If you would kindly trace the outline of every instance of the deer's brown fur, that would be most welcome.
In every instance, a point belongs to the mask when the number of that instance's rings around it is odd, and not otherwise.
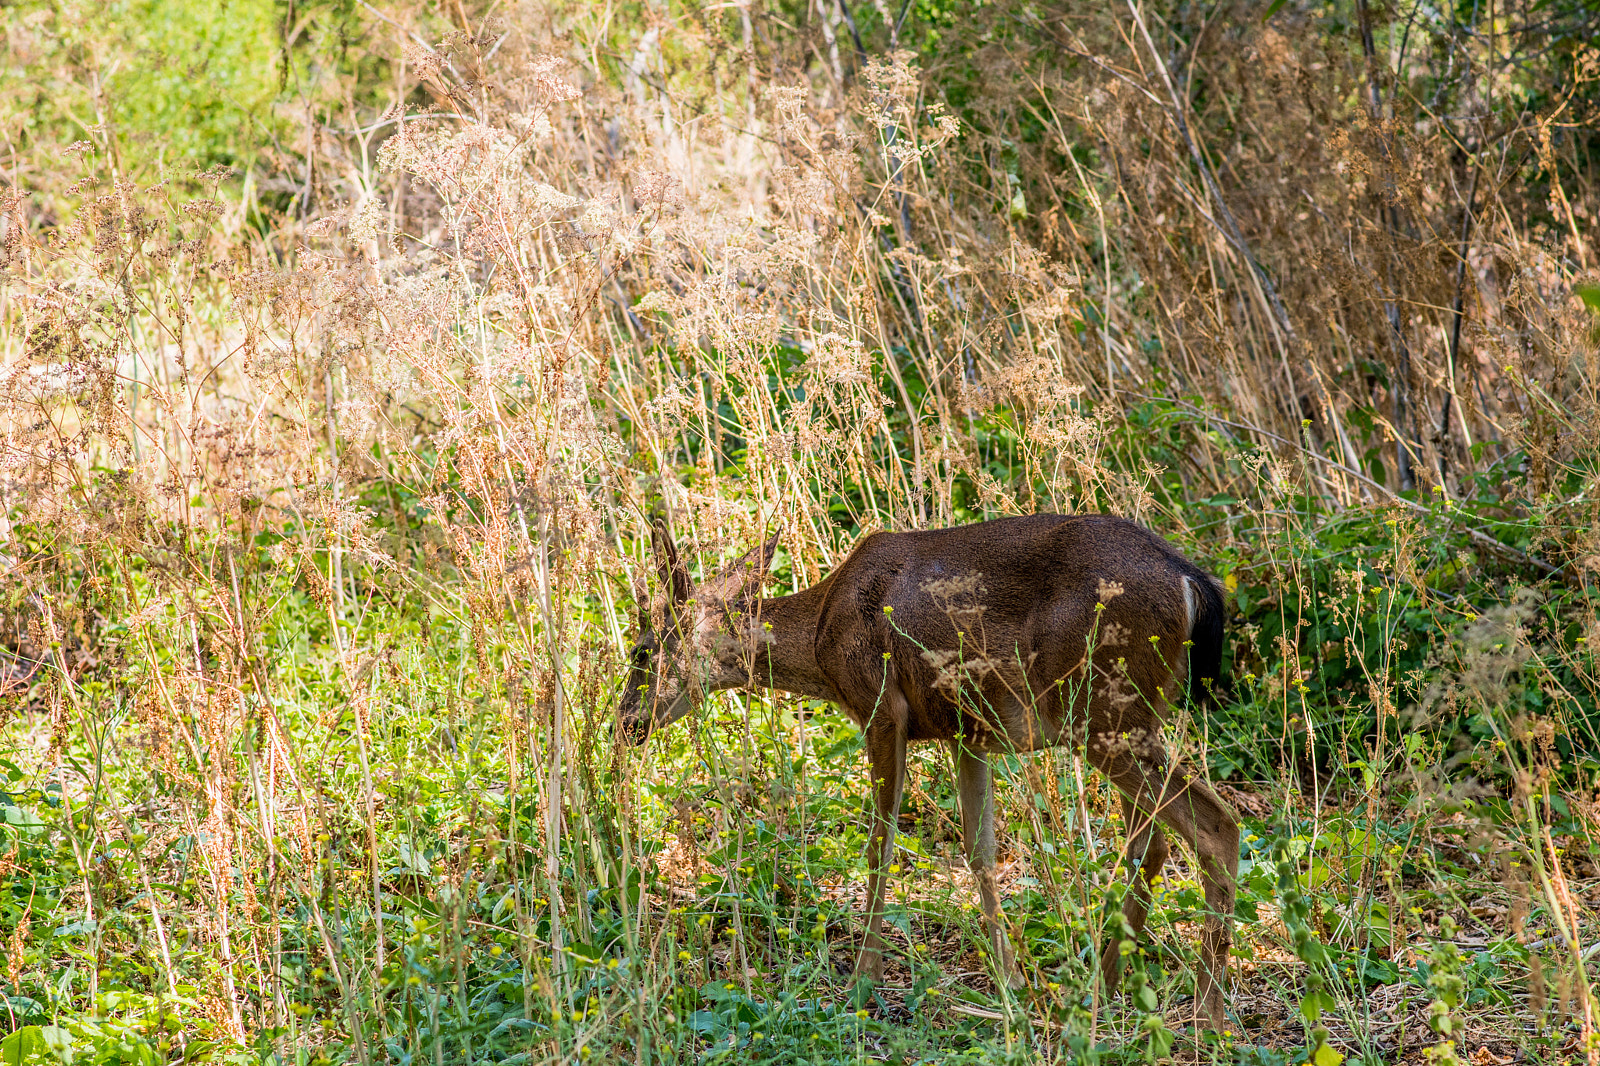
[[[761,600],[759,589],[777,543],[774,537],[695,590],[664,526],[657,525],[656,546],[665,592],[642,629],[620,715],[624,735],[637,739],[683,715],[709,691],[735,687],[774,688],[836,702],[863,729],[875,787],[876,815],[869,859],[868,911],[858,973],[881,978],[883,900],[910,741],[949,743],[956,765],[965,846],[996,952],[1013,984],[1021,980],[1001,917],[994,871],[995,837],[989,754],[1075,744],[1122,792],[1130,861],[1140,870],[1124,906],[1129,925],[1143,932],[1151,883],[1168,858],[1168,829],[1196,852],[1207,903],[1196,1003],[1197,1016],[1220,1028],[1239,850],[1238,819],[1205,783],[1170,759],[1161,736],[1161,715],[1186,677],[1192,694],[1217,675],[1221,649],[1222,599],[1215,582],[1150,530],[1113,516],[1036,515],[942,530],[871,534],[824,581],[796,595]],[[1106,945],[1102,973],[1111,987],[1120,978],[1118,944]]]

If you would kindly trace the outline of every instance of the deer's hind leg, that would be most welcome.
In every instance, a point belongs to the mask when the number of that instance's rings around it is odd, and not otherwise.
[[[1122,795],[1122,811],[1125,829],[1128,837],[1126,855],[1129,865],[1138,870],[1123,904],[1124,918],[1136,937],[1141,937],[1145,929],[1154,881],[1161,873],[1170,851],[1164,830],[1155,817],[1139,808],[1130,796]],[[1102,956],[1102,971],[1108,992],[1113,992],[1119,987],[1121,978],[1121,936],[1112,936],[1106,944]]]
[[[1005,979],[1012,988],[1021,988],[1023,981],[1004,923],[995,873],[996,847],[992,775],[986,755],[966,749],[959,739],[951,743],[956,766],[964,849],[969,866],[977,883],[982,911],[992,950]]]
[[[1191,770],[1169,765],[1163,750],[1140,752],[1115,741],[1102,747],[1091,743],[1091,756],[1136,809],[1141,822],[1158,821],[1192,848],[1198,859],[1207,908],[1202,931],[1201,954],[1195,1001],[1196,1019],[1220,1030],[1224,1023],[1224,992],[1230,947],[1239,855],[1239,825],[1234,812]]]

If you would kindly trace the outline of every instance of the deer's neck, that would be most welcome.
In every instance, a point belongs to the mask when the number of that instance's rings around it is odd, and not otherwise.
[[[747,660],[753,667],[749,681],[752,685],[830,701],[836,699],[832,686],[818,668],[814,651],[814,643],[819,614],[828,580],[794,595],[761,600],[749,616],[753,638]]]

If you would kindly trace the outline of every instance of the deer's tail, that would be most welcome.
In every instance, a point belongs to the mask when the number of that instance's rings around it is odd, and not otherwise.
[[[1185,573],[1182,578],[1185,600],[1189,617],[1189,665],[1187,679],[1189,700],[1197,705],[1209,700],[1214,704],[1220,701],[1216,689],[1220,682],[1225,606],[1221,587],[1211,576],[1197,569],[1192,573]]]

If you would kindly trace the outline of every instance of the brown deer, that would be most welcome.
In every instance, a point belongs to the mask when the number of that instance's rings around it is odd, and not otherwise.
[[[663,589],[641,621],[619,712],[620,732],[634,742],[686,715],[710,692],[730,688],[769,688],[835,702],[862,728],[876,790],[864,941],[855,966],[859,976],[882,979],[884,882],[900,807],[908,742],[944,741],[954,754],[965,848],[997,959],[1014,987],[1022,982],[1002,920],[995,878],[995,835],[989,755],[1075,744],[1120,789],[1134,883],[1124,902],[1125,918],[1137,934],[1144,930],[1151,884],[1168,858],[1167,829],[1185,841],[1198,857],[1206,902],[1195,1018],[1220,1029],[1240,850],[1237,817],[1202,780],[1170,761],[1161,736],[1161,716],[1185,675],[1193,698],[1214,682],[1220,665],[1224,604],[1217,582],[1153,533],[1130,521],[1108,516],[1042,514],[940,530],[869,535],[824,581],[795,595],[763,599],[759,593],[778,541],[775,536],[696,588],[663,522],[655,523],[654,544]],[[1120,945],[1114,936],[1102,954],[1102,980],[1113,990],[1120,980]]]

